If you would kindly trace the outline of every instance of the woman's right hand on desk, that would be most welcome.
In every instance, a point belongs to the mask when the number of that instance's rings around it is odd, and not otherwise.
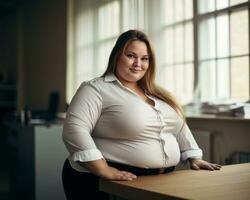
[[[133,174],[129,172],[125,171],[121,171],[113,167],[108,166],[107,168],[102,171],[100,176],[105,179],[110,180],[122,180],[126,181],[129,180],[133,180],[137,178],[136,175]]]
[[[122,180],[126,181],[129,180],[133,180],[137,178],[136,175],[126,171],[121,171],[113,167],[109,166],[105,160],[101,159],[100,160],[96,160],[87,162],[80,162],[79,164],[91,171],[94,174],[108,180]]]

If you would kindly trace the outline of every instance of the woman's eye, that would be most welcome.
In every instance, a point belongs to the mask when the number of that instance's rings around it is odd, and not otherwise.
[[[143,60],[141,61],[146,61],[150,60],[146,57],[141,59]]]
[[[128,54],[127,57],[132,58],[134,58],[134,55],[130,54]]]

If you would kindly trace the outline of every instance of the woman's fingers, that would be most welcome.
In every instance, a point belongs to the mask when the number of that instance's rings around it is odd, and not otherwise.
[[[191,169],[198,170],[201,168],[193,162],[191,165]]]
[[[210,163],[204,163],[203,167],[201,168],[207,169],[212,171],[215,170],[212,164]]]
[[[115,179],[118,180],[133,180],[137,178],[137,176],[129,172],[124,171],[120,171],[115,175]]]
[[[213,171],[215,170],[219,170],[221,169],[221,165],[207,162],[207,161],[195,159],[191,160],[190,159],[191,169],[199,170],[197,169],[205,169]]]
[[[221,165],[211,163],[207,162],[205,164],[205,169],[214,170],[220,170],[221,169]]]
[[[221,165],[216,164],[212,164],[212,167],[216,170],[220,170],[221,169]]]

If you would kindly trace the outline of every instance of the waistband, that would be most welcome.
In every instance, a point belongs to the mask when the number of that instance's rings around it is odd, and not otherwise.
[[[153,175],[163,174],[173,172],[175,168],[175,166],[173,166],[166,168],[153,168],[149,169],[137,167],[124,164],[111,162],[107,161],[108,165],[117,168],[118,170],[122,170],[130,172],[138,176]]]

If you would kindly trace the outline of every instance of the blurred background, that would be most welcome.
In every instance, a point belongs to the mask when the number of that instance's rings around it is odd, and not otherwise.
[[[250,19],[249,12],[250,8],[248,0],[0,0],[0,7],[0,154],[1,158],[0,171],[0,199],[17,199],[22,197],[26,199],[65,199],[62,188],[61,179],[61,167],[68,154],[61,140],[61,133],[67,107],[81,82],[100,76],[105,70],[111,50],[118,36],[123,32],[129,29],[138,29],[144,31],[152,41],[156,53],[157,63],[157,82],[175,95],[184,107],[187,115],[187,121],[198,143],[204,151],[204,159],[223,164],[230,164],[250,162],[250,107],[249,100],[250,88],[249,31]]]

